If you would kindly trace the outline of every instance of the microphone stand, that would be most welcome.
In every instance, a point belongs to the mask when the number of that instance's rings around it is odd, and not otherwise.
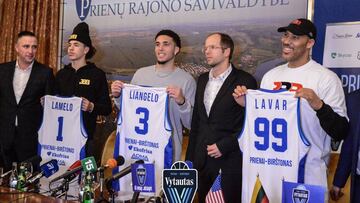
[[[101,167],[99,169],[99,174],[100,178],[99,183],[100,181],[100,195],[96,201],[96,203],[100,203],[102,202],[109,203],[109,201],[107,201],[104,197],[103,187],[104,181],[104,169],[105,168]]]
[[[133,195],[131,202],[132,203],[137,203],[140,193],[141,192],[136,191],[138,192],[134,192]]]
[[[67,193],[69,189],[69,182],[71,182],[67,179],[65,179],[65,181],[63,189],[63,193],[61,195],[65,194],[65,200],[67,200],[68,194]]]
[[[106,182],[106,187],[108,192],[111,199],[111,203],[115,203],[115,192],[113,188],[112,187],[113,179],[108,179],[104,182]]]
[[[71,179],[65,178],[64,179],[60,186],[56,188],[56,189],[52,191],[51,196],[58,198],[63,197],[61,196],[65,195],[65,200],[67,200],[68,196],[67,191],[68,193],[69,188],[69,184],[70,180]],[[60,190],[61,190],[61,193],[58,195],[55,194]]]

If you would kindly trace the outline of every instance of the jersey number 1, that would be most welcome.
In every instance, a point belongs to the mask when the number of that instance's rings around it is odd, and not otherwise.
[[[64,117],[60,116],[62,117],[58,117],[58,133],[56,139],[58,141],[63,141],[63,132],[62,134],[63,128],[63,123]]]

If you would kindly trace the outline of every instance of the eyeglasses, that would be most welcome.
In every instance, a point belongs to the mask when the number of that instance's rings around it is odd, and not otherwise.
[[[211,52],[212,51],[216,49],[222,49],[222,50],[226,49],[226,48],[219,46],[212,45],[208,46],[204,46],[202,49],[202,51],[204,54],[207,50]]]

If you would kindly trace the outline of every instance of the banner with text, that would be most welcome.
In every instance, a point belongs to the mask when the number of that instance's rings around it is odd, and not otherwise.
[[[331,24],[327,24],[326,31],[324,48],[323,63],[324,66],[330,68],[335,72],[336,72],[341,79],[343,84],[344,90],[346,94],[356,90],[360,88],[360,21],[358,22],[339,23]]]
[[[177,58],[177,63],[186,70],[195,75],[202,71],[207,71],[203,55],[201,51],[205,37],[211,32],[224,32],[228,34],[234,39],[236,47],[234,53],[233,64],[251,73],[255,73],[257,67],[263,64],[270,68],[278,64],[281,49],[280,38],[277,28],[288,24],[291,20],[302,17],[306,17],[308,4],[308,0],[135,0],[64,0],[64,5],[62,38],[63,44],[63,49],[62,53],[63,63],[66,63],[66,50],[67,40],[73,29],[79,22],[84,21],[89,24],[92,39],[97,51],[93,61],[108,74],[114,74],[130,76],[140,67],[155,64],[154,49],[154,38],[157,32],[163,29],[171,29],[178,33],[182,40],[182,49]]]

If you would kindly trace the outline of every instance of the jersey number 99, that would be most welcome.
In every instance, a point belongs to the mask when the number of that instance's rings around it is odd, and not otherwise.
[[[255,148],[262,151],[266,151],[270,146],[269,147],[270,143],[271,142],[271,146],[274,151],[279,152],[285,152],[287,149],[287,123],[285,119],[277,118],[274,119],[270,122],[267,118],[261,117],[255,119],[255,135],[258,137],[262,138],[263,140],[262,142],[258,141],[255,141]],[[280,140],[280,144],[278,144],[279,142],[270,141],[271,140],[270,133],[275,139],[276,140]]]

